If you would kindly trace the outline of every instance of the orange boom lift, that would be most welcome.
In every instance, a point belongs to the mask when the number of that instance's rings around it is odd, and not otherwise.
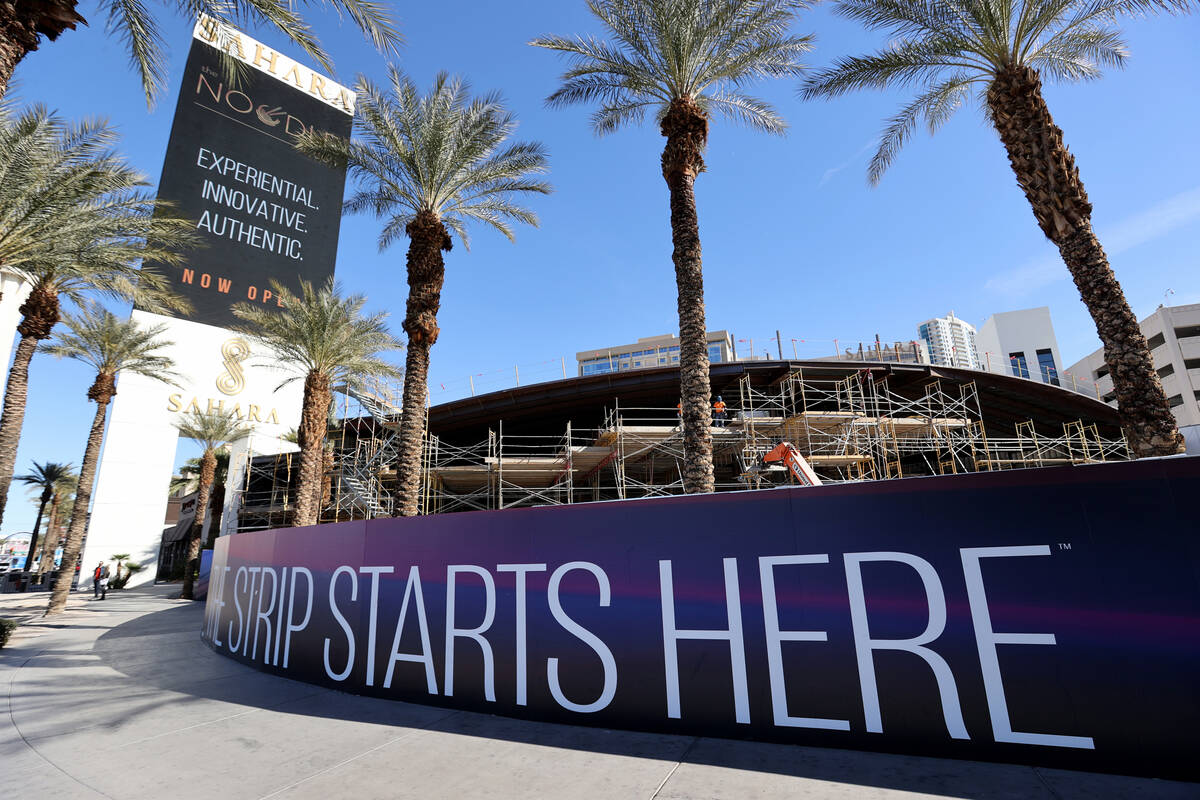
[[[803,486],[818,486],[823,483],[807,461],[790,442],[783,441],[762,457],[762,463],[765,465],[777,462],[783,462],[794,478]]]

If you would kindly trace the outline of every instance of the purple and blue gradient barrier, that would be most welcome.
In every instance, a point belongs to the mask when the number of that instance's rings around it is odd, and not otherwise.
[[[557,722],[1045,765],[1198,780],[1193,741],[1200,724],[1200,458],[1164,460],[346,523],[224,537],[217,541],[203,635],[214,649],[265,671],[354,693]]]
[[[200,556],[200,563],[198,573],[193,590],[193,598],[198,601],[206,599],[210,583],[213,559],[214,554],[212,550],[202,550]]]

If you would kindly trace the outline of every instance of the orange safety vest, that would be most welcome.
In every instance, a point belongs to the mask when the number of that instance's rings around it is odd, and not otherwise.
[[[98,581],[101,577],[102,573],[102,568],[98,566],[94,572],[94,579]]]
[[[719,413],[724,413],[726,409],[726,405],[723,401],[718,401],[713,404],[713,411]]]

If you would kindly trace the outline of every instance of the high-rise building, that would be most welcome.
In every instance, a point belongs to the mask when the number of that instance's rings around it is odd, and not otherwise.
[[[679,338],[673,335],[639,338],[636,343],[577,352],[578,375],[585,376],[653,367],[678,365],[680,351]],[[726,362],[733,359],[733,347],[731,337],[727,331],[707,331],[708,352],[710,363]]]
[[[956,317],[952,310],[947,316],[930,319],[918,325],[919,338],[924,340],[931,364],[976,369],[981,367],[976,345],[976,330],[972,325]]]
[[[1172,410],[1187,442],[1188,453],[1200,453],[1200,304],[1160,307],[1139,324],[1150,346],[1155,366]],[[1116,405],[1116,398],[1102,348],[1069,367],[1068,372],[1079,377],[1094,381],[1103,400],[1111,405]]]
[[[988,371],[1030,379],[1054,385],[1061,385],[1062,362],[1048,307],[1042,307],[997,313],[987,318],[980,327],[975,338],[980,368]]]

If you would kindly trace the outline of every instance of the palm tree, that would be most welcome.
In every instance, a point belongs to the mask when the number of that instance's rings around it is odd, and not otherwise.
[[[808,0],[589,0],[589,10],[602,22],[614,42],[602,42],[590,37],[543,37],[530,44],[567,54],[571,64],[559,89],[547,99],[551,108],[580,103],[599,103],[591,123],[596,134],[603,135],[644,119],[647,109],[653,109],[666,143],[661,160],[662,173],[668,187],[680,334],[681,413],[684,438],[684,490],[690,493],[713,491],[711,401],[700,239],[694,189],[695,179],[702,170],[711,111],[764,132],[781,135],[787,126],[770,104],[741,92],[742,86],[759,79],[799,75],[801,55],[811,49],[811,36],[792,36],[789,30],[797,14],[809,5]]]
[[[29,53],[37,49],[42,36],[53,42],[65,31],[87,22],[77,9],[78,0],[19,0],[0,4],[0,97],[6,92],[15,66]],[[295,6],[318,4],[314,2],[295,3],[288,0],[233,0],[227,3],[208,0],[172,0],[164,3],[186,17],[194,17],[199,13],[236,27],[268,26],[284,35],[328,71],[332,70],[331,60]],[[134,0],[104,3],[107,9],[106,31],[119,35],[128,51],[131,64],[139,75],[149,105],[164,88],[169,64],[159,22],[147,4]],[[386,53],[395,53],[403,40],[385,4],[374,0],[326,0],[318,5],[333,6],[340,16],[347,15],[376,48]]]
[[[496,93],[473,99],[466,81],[440,72],[428,93],[423,96],[413,82],[394,67],[389,68],[389,89],[385,93],[361,76],[357,86],[357,140],[349,142],[314,131],[299,137],[297,146],[308,154],[335,163],[346,163],[359,188],[345,204],[346,212],[369,212],[386,221],[378,239],[381,252],[405,234],[409,239],[407,258],[408,297],[403,328],[408,336],[397,469],[399,512],[403,517],[417,514],[421,450],[425,433],[429,353],[439,334],[437,319],[445,273],[442,252],[451,250],[453,232],[468,249],[467,223],[486,223],[513,240],[512,221],[537,225],[536,215],[516,203],[513,196],[529,193],[549,194],[551,186],[535,177],[548,169],[544,147],[536,142],[507,143],[517,124]]]
[[[930,0],[921,4],[891,0],[838,0],[835,11],[872,29],[888,31],[892,38],[887,48],[872,55],[842,59],[807,79],[802,91],[805,98],[835,97],[857,89],[920,85],[920,94],[889,121],[869,168],[869,180],[875,184],[922,119],[932,134],[958,109],[976,87],[982,88],[985,112],[1007,150],[1009,161],[1043,233],[1056,245],[1096,325],[1115,390],[1126,439],[1137,457],[1183,453],[1183,441],[1154,367],[1152,354],[1091,225],[1091,206],[1074,161],[1042,97],[1042,75],[1065,82],[1099,78],[1102,66],[1123,67],[1128,51],[1112,21],[1117,15],[1168,7],[1156,0]]]
[[[49,337],[60,316],[60,299],[78,303],[92,294],[138,303],[142,308],[186,310],[188,304],[170,292],[168,280],[160,273],[138,265],[144,257],[166,264],[179,264],[181,250],[197,242],[192,223],[165,212],[164,204],[156,205],[143,177],[111,149],[117,136],[104,122],[67,123],[38,106],[15,115],[0,106],[0,265],[26,282],[32,288],[20,310],[19,341],[8,377],[0,420],[0,516],[2,520],[16,460],[27,398],[29,365],[39,343]]]
[[[60,332],[55,342],[43,346],[42,350],[60,358],[66,357],[84,362],[96,370],[96,377],[86,396],[98,405],[88,437],[80,470],[78,484],[59,571],[60,579],[54,585],[46,615],[58,613],[65,609],[76,564],[80,554],[104,431],[107,407],[117,392],[116,377],[119,372],[127,371],[173,384],[180,378],[173,370],[174,362],[161,352],[174,344],[161,338],[166,325],[141,326],[133,320],[122,321],[108,311],[86,305],[77,316],[68,315],[64,320],[67,330]]]
[[[115,576],[112,583],[116,584],[115,588],[120,588],[123,586],[122,577],[122,568],[124,564],[131,556],[129,553],[120,553],[111,555],[109,560],[116,562]]]
[[[301,282],[301,293],[297,297],[279,282],[271,283],[284,308],[270,311],[245,303],[233,306],[234,314],[248,324],[240,331],[269,349],[281,365],[296,373],[283,384],[303,378],[304,382],[301,419],[297,436],[300,449],[300,463],[293,526],[315,525],[318,520],[324,446],[334,388],[340,384],[356,387],[372,378],[399,378],[399,368],[381,359],[379,354],[404,346],[388,331],[385,322],[388,313],[362,314],[367,297],[360,295],[342,296],[340,287],[331,280],[318,290],[310,282]]]
[[[78,475],[73,472],[53,487],[47,519],[46,532],[44,536],[42,545],[43,553],[48,552],[52,553],[62,544],[63,534],[63,527],[59,521],[60,509],[70,502],[77,488],[78,482]],[[35,577],[34,582],[41,582],[43,574],[48,570],[53,572],[55,568],[52,559],[39,561],[38,573]]]
[[[214,482],[217,463],[217,452],[249,432],[249,428],[241,424],[230,414],[207,414],[196,410],[181,418],[176,424],[181,436],[197,442],[203,447],[200,463],[195,516],[189,530],[187,557],[180,599],[193,599],[193,582],[198,567],[201,538]]]
[[[39,495],[39,506],[29,546],[26,572],[32,571],[37,551],[41,522],[46,508],[53,498],[55,490],[65,482],[75,479],[75,474],[71,465],[52,462],[41,463],[33,462],[32,472],[15,477],[18,481],[40,490]],[[38,569],[39,573],[45,571],[45,560],[43,559]],[[49,542],[50,532],[48,526],[45,542]],[[43,550],[47,549],[43,543]]]
[[[225,485],[227,481],[231,453],[228,448],[220,448],[215,453],[215,467],[213,475],[212,488],[207,513],[211,515],[209,526],[210,534],[204,547],[210,547],[213,540],[219,533],[225,500]],[[185,461],[181,468],[181,476],[172,478],[169,489],[172,493],[182,490],[183,494],[198,492],[202,467],[202,458],[195,457]]]

